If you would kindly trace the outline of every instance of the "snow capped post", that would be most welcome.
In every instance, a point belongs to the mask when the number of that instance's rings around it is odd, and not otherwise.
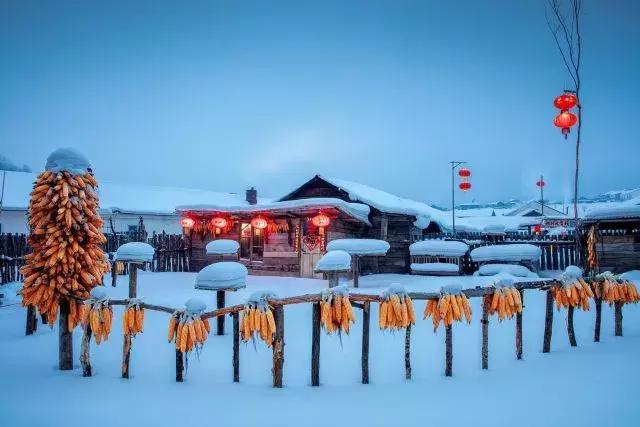
[[[31,230],[28,241],[33,251],[25,257],[26,265],[20,270],[24,277],[22,306],[37,307],[41,314],[46,314],[49,325],[53,326],[60,309],[59,328],[59,369],[70,371],[73,367],[72,342],[72,331],[79,321],[78,300],[89,298],[89,290],[101,284],[103,274],[110,268],[99,245],[106,243],[106,239],[100,230],[103,222],[98,213],[97,183],[91,170],[89,162],[83,155],[72,149],[57,149],[49,155],[44,171],[38,175],[29,203],[29,225]]]
[[[327,246],[327,251],[334,251],[339,250],[344,251],[352,256],[352,261],[353,283],[354,287],[358,287],[360,267],[359,266],[359,260],[361,256],[385,256],[391,247],[388,242],[382,240],[372,239],[338,239],[330,242]]]
[[[136,298],[137,294],[137,266],[142,267],[146,263],[152,262],[155,251],[151,245],[143,242],[129,242],[118,247],[115,257],[116,262],[129,263],[129,298]]]
[[[314,270],[315,272],[324,273],[327,275],[329,281],[328,285],[330,289],[339,285],[339,273],[351,271],[351,256],[346,251],[340,250],[334,250],[326,253],[318,262]]]

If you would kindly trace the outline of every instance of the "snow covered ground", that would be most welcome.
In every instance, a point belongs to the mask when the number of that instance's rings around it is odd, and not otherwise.
[[[92,348],[93,378],[82,378],[78,360],[81,331],[75,331],[74,342],[77,368],[68,372],[57,371],[57,331],[41,325],[34,336],[24,337],[25,310],[18,305],[0,307],[0,424],[7,426],[102,426],[237,425],[370,425],[479,425],[570,426],[637,425],[640,412],[636,392],[640,377],[637,361],[640,354],[640,311],[637,306],[624,307],[624,338],[613,337],[613,312],[607,305],[603,309],[603,336],[600,345],[592,342],[593,312],[576,312],[575,322],[579,348],[569,348],[565,330],[565,312],[555,314],[552,353],[541,354],[545,294],[532,290],[525,293],[524,332],[524,361],[514,360],[514,321],[490,323],[490,370],[480,370],[480,348],[479,299],[473,299],[474,323],[454,326],[454,377],[443,377],[444,338],[442,328],[434,335],[430,321],[419,321],[412,331],[412,381],[404,381],[404,333],[381,333],[377,327],[377,306],[373,307],[370,352],[370,385],[360,385],[361,314],[349,337],[321,336],[321,387],[310,387],[311,305],[288,306],[285,310],[285,360],[283,389],[271,389],[271,352],[260,343],[241,345],[240,384],[232,384],[231,335],[210,337],[199,357],[191,355],[184,383],[174,383],[174,347],[166,342],[167,314],[148,311],[144,333],[135,338],[131,358],[131,380],[120,379],[121,340],[121,307],[117,307],[112,335],[108,342]],[[215,293],[193,290],[194,273],[139,273],[138,292],[147,302],[180,306],[190,297],[199,296],[213,306]],[[248,287],[228,296],[228,305],[242,302],[252,291],[269,289],[283,296],[319,291],[326,283],[319,280],[249,276]],[[390,275],[361,277],[362,291],[376,292],[393,282],[403,281],[409,290],[431,290],[455,280],[465,285],[486,283],[486,277],[466,277],[462,279]],[[128,278],[120,276],[117,289],[107,288],[112,297],[125,297]],[[424,302],[416,302],[417,309],[423,311]]]

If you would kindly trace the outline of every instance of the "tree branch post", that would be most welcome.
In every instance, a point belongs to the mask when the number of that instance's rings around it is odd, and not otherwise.
[[[568,336],[571,347],[576,347],[577,343],[575,335],[574,324],[574,314],[575,308],[571,305],[569,305],[567,315],[567,328]]]
[[[25,335],[31,335],[37,330],[37,326],[38,322],[37,319],[36,311],[35,307],[31,305],[27,307],[26,318],[26,324]]]
[[[546,296],[545,319],[544,331],[543,346],[542,353],[549,353],[551,348],[551,343],[553,324],[553,310],[554,300],[553,291],[549,289]]]
[[[594,342],[600,342],[601,327],[602,305],[602,298],[595,297],[595,307],[596,313],[594,329]]]
[[[237,312],[232,313],[233,333],[233,362],[232,360],[233,368],[233,382],[239,382],[239,371],[240,367],[239,350],[239,344],[240,340],[239,331],[239,313]]]
[[[523,356],[523,341],[522,318],[522,312],[516,314],[516,359],[521,360]],[[518,291],[520,294],[521,301],[524,303],[524,291],[520,289]]]
[[[363,323],[362,327],[363,329],[362,336],[361,357],[362,379],[362,384],[369,384],[369,340],[370,318],[370,302],[364,302],[362,312],[363,310]]]
[[[452,327],[453,326],[449,325],[445,327],[445,376],[452,377],[452,365],[453,361],[452,342]]]
[[[279,305],[274,308],[274,314],[276,326],[276,331],[273,343],[273,365],[272,369],[273,383],[273,388],[282,388],[283,384],[284,347],[285,345],[284,338],[284,309],[282,305]]]
[[[622,309],[623,303],[618,301],[619,302],[615,302],[614,310],[615,328],[615,336],[623,336],[623,331],[622,324],[623,318]]]
[[[59,305],[60,314],[59,319],[59,370],[73,370],[73,349],[72,332],[68,326],[68,320],[70,312],[69,302],[64,299],[61,299]]]
[[[82,367],[83,373],[83,377],[92,377],[92,367],[90,361],[90,345],[92,333],[90,322],[87,322],[83,330],[83,335],[81,343],[81,349],[80,360]]]
[[[321,322],[321,314],[320,303],[318,302],[312,304],[312,337],[311,372],[311,386],[320,386],[320,344]]]
[[[482,314],[481,324],[482,332],[482,350],[481,354],[482,360],[482,369],[488,369],[488,355],[489,351],[488,340],[488,334],[489,324],[488,311],[491,301],[491,295],[487,295],[483,297],[482,308],[483,309]]]
[[[224,308],[225,304],[225,291],[221,290],[217,290],[216,295],[217,309]],[[224,335],[225,316],[217,316],[217,328],[216,335],[220,336]]]
[[[411,342],[411,323],[406,327],[405,334],[405,343],[404,347],[405,353],[404,352],[405,370],[405,379],[410,380],[412,375],[411,368],[410,346]]]

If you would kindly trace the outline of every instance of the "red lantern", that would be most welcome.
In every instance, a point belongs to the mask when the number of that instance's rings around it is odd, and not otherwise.
[[[195,222],[192,218],[186,217],[181,220],[181,224],[183,228],[190,229],[194,227]]]
[[[251,220],[251,225],[253,228],[260,229],[260,230],[266,228],[268,224],[266,219],[262,217],[258,216],[260,217],[256,217]]]
[[[568,92],[559,96],[554,99],[554,106],[561,110],[569,110],[577,105],[578,100],[575,94]]]
[[[536,182],[536,186],[541,188],[545,186],[546,184],[543,180],[539,180]]]
[[[559,128],[561,128],[562,132],[566,139],[570,131],[570,128],[576,124],[578,120],[577,116],[566,110],[564,110],[554,118],[554,125]]]
[[[327,215],[320,213],[319,213],[311,219],[313,225],[317,227],[325,227],[329,226],[331,220],[330,219]]]
[[[465,191],[469,191],[471,188],[471,183],[467,181],[463,182],[462,181],[459,185],[460,190]]]
[[[219,217],[214,217],[211,221],[212,225],[217,228],[224,228],[226,227],[228,222],[227,221],[225,218]]]
[[[461,168],[460,170],[459,168],[458,175],[462,178],[469,178],[471,175],[471,171],[467,168]]]
[[[541,224],[536,224],[533,229],[534,233],[541,233]]]

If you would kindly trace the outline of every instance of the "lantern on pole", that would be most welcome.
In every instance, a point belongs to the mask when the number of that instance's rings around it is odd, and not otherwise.
[[[459,184],[459,189],[466,192],[467,190],[468,192],[471,188],[471,183],[468,181],[464,181]]]
[[[463,179],[467,178],[467,179],[471,176],[471,172],[468,168],[464,168],[459,169],[458,173],[459,177],[460,177]]]
[[[254,228],[261,230],[266,228],[268,224],[266,219],[263,217],[259,216],[254,218],[251,221],[251,226]]]
[[[554,99],[554,106],[560,110],[569,110],[573,108],[577,105],[577,99],[576,95],[570,92],[566,92],[559,96]]]
[[[576,125],[578,120],[577,116],[567,110],[563,110],[555,117],[554,121],[554,125],[559,128],[561,128],[562,133],[565,137],[566,140],[571,128]]]

